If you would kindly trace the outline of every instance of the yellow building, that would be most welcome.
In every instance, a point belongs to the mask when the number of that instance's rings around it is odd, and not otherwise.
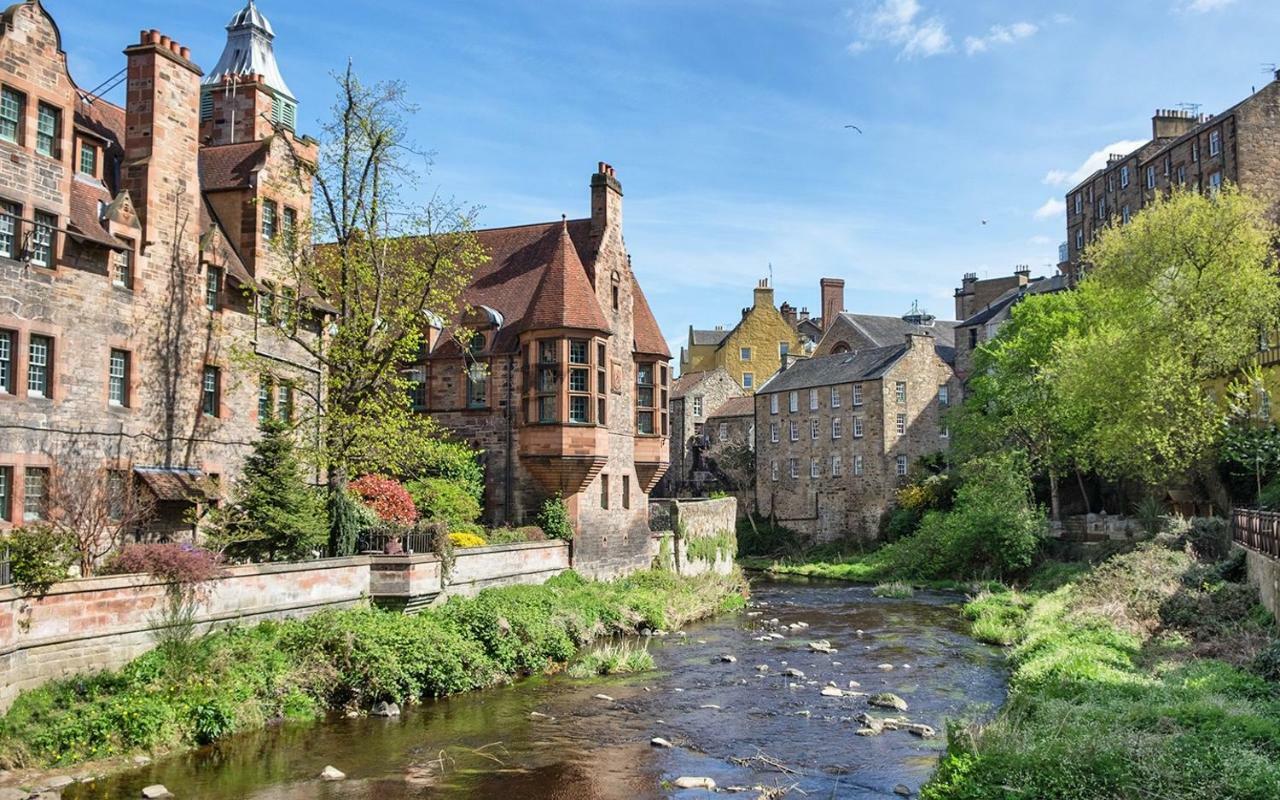
[[[680,366],[682,374],[725,369],[747,392],[751,392],[780,370],[783,356],[800,354],[800,339],[795,329],[774,305],[774,290],[762,279],[754,291],[753,305],[744,311],[738,324],[729,331],[720,326],[713,330],[697,330],[690,326],[688,344],[681,349]]]

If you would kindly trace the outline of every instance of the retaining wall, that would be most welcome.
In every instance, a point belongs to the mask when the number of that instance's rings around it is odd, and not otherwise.
[[[650,501],[650,518],[665,528],[654,533],[652,548],[654,558],[661,560],[666,556],[663,547],[669,548],[672,563],[662,565],[674,568],[678,574],[695,576],[709,573],[726,574],[732,570],[736,553],[737,500],[733,497],[715,499],[667,499]],[[720,537],[728,534],[732,547],[719,550],[713,559],[690,557],[690,544],[699,539]]]
[[[1270,610],[1275,618],[1280,622],[1280,562],[1268,556],[1247,548],[1242,548],[1246,554],[1247,575],[1250,582],[1258,588],[1261,602],[1266,608]]]

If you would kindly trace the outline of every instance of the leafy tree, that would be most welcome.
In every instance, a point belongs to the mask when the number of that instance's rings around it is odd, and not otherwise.
[[[573,540],[574,530],[566,502],[563,497],[558,494],[545,499],[537,516],[537,524],[551,538],[567,541]]]
[[[241,479],[235,485],[231,502],[225,509],[218,509],[211,514],[212,529],[211,542],[230,558],[257,561],[286,560],[304,557],[323,547],[328,527],[320,497],[304,480],[289,425],[279,420],[269,420],[262,424],[260,437],[246,461]]]
[[[1272,420],[1263,402],[1254,402],[1255,397],[1261,399],[1266,390],[1260,369],[1255,366],[1242,372],[1241,377],[1228,386],[1228,413],[1219,447],[1220,459],[1234,477],[1249,476],[1255,495],[1254,500],[1261,506],[1264,501],[1264,484],[1270,482],[1280,469],[1280,427]]]
[[[1081,314],[1080,335],[1067,338],[1058,348],[1056,372],[1061,401],[1088,422],[1076,454],[1106,477],[1136,477],[1156,484],[1190,468],[1205,456],[1221,432],[1226,411],[1204,388],[1211,379],[1228,373],[1255,351],[1259,331],[1275,328],[1280,301],[1274,249],[1277,234],[1262,202],[1229,188],[1209,197],[1181,191],[1159,200],[1124,226],[1107,228],[1085,254],[1091,268],[1077,291]]]

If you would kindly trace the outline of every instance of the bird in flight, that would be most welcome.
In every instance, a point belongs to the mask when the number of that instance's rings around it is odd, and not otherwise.
[[[858,126],[850,124],[843,126],[847,129],[852,129],[856,131],[860,134],[864,133]]]

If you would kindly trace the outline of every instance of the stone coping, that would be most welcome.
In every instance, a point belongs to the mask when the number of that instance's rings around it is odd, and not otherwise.
[[[454,548],[454,555],[455,559],[473,555],[477,555],[539,549],[569,548],[570,544],[564,541],[548,541],[536,542],[523,542],[467,548]],[[372,553],[367,556],[372,558],[376,564],[399,563],[407,562],[418,563],[440,559],[435,553],[391,554]]]

